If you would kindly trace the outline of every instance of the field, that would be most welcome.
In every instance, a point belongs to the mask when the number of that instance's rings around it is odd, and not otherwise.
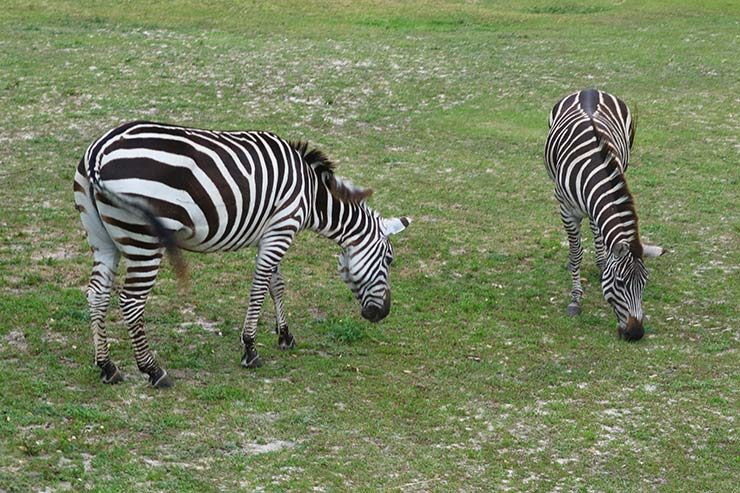
[[[261,491],[735,491],[740,480],[739,408],[740,288],[740,133],[740,4],[730,1],[430,1],[122,2],[5,0],[0,17],[0,492]],[[414,222],[394,240],[393,309],[381,324],[368,324],[336,271],[337,246],[311,233],[300,234],[283,263],[289,322],[298,344],[291,353],[277,349],[272,304],[266,301],[257,339],[265,366],[253,372],[240,367],[239,333],[247,304],[255,251],[208,256],[189,254],[190,288],[180,288],[168,263],[146,308],[147,332],[158,359],[175,379],[175,388],[157,392],[139,373],[115,302],[108,323],[112,354],[127,380],[111,387],[99,383],[84,293],[92,262],[72,197],[73,170],[87,145],[108,128],[130,119],[151,119],[209,128],[270,130],[290,139],[308,139],[338,163],[338,174],[376,190],[370,204],[385,216],[410,215]],[[565,240],[542,155],[549,109],[561,96],[592,86],[620,95],[639,114],[629,183],[636,200],[643,240],[668,248],[668,254],[648,262],[651,277],[645,292],[646,336],[635,344],[618,340],[615,316],[602,298],[590,238],[586,243],[584,313],[576,319],[565,316],[570,288]]]

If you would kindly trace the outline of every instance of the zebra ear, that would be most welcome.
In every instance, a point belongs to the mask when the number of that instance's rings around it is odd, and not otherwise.
[[[662,247],[654,245],[643,244],[643,255],[646,257],[657,257],[662,255],[666,252]]]
[[[618,259],[623,258],[629,251],[629,244],[625,242],[621,241],[613,246],[611,250],[612,255]]]
[[[404,230],[411,222],[411,218],[405,217],[397,218],[382,219],[382,228],[385,235],[387,236],[398,233]]]

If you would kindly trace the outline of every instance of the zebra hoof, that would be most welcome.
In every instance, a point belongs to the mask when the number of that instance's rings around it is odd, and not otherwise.
[[[161,369],[158,369],[149,375],[149,380],[154,388],[161,389],[170,388],[174,386],[174,382],[169,376],[166,371]]]
[[[109,363],[101,368],[101,372],[100,377],[102,383],[111,385],[120,383],[124,381],[123,375],[113,363]]]
[[[253,369],[261,367],[263,364],[260,358],[258,353],[253,349],[246,349],[241,360],[241,365],[245,368]]]
[[[581,306],[575,302],[571,302],[567,307],[567,314],[570,316],[576,316],[581,314]]]
[[[295,348],[295,339],[293,335],[288,333],[287,335],[280,334],[278,342],[279,349],[284,350],[289,350]]]

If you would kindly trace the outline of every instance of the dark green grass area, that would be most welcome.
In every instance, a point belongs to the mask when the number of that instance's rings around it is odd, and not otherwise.
[[[180,2],[3,2],[0,20],[0,492],[73,491],[734,491],[738,482],[739,217],[738,126],[740,8],[733,2],[500,1]],[[170,391],[156,392],[138,372],[116,302],[107,322],[112,354],[127,379],[113,388],[98,382],[84,292],[92,262],[73,203],[71,178],[85,147],[109,127],[131,119],[152,119],[210,128],[272,130],[289,139],[307,139],[337,161],[339,174],[375,190],[370,204],[386,216],[411,215],[414,223],[394,240],[393,311],[381,324],[368,324],[336,271],[336,246],[309,233],[299,236],[283,263],[288,319],[298,347],[288,352],[277,349],[272,304],[265,303],[257,343],[266,366],[255,371],[241,369],[239,340],[254,264],[254,250],[207,256],[189,255],[191,286],[184,290],[166,265],[146,309],[147,331],[152,348],[177,384]],[[580,318],[565,316],[570,286],[565,239],[542,158],[548,112],[561,96],[593,86],[621,96],[638,113],[637,134],[628,179],[637,204],[643,240],[664,246],[669,253],[648,263],[651,277],[645,292],[646,337],[633,345],[618,341],[613,314],[602,298],[590,238],[583,273],[586,296]]]

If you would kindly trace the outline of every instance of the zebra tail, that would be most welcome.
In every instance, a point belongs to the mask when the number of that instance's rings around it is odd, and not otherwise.
[[[152,231],[166,251],[174,269],[177,277],[187,287],[189,279],[187,265],[173,231],[165,227],[164,223],[150,210],[145,205],[129,200],[110,190],[101,183],[97,174],[94,169],[90,174],[91,187],[93,187],[92,200],[97,210],[97,204],[95,200],[95,195],[98,194],[105,198],[115,206],[127,211],[146,221],[149,225]]]

